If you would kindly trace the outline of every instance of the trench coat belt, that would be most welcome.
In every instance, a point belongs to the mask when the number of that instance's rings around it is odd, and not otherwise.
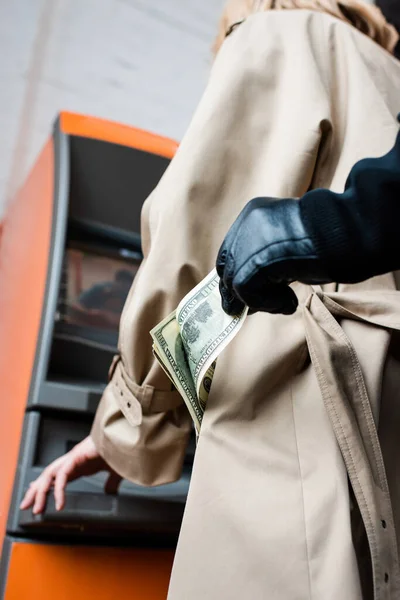
[[[337,319],[345,318],[372,324],[390,330],[400,330],[400,291],[374,291],[325,293],[316,285],[304,306],[303,311],[307,344],[324,403],[330,419],[364,523],[371,553],[374,591],[374,600],[395,600],[400,598],[400,576],[396,536],[392,507],[382,454],[372,410],[358,357],[350,340]]]

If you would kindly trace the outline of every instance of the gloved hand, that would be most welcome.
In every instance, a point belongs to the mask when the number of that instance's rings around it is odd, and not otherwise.
[[[219,251],[216,266],[220,281],[220,288],[223,310],[229,314],[236,314],[242,310],[244,305],[249,306],[251,312],[261,311],[275,313],[291,314],[295,312],[298,305],[297,297],[289,285],[293,280],[311,284],[325,283],[331,280],[318,257],[313,243],[304,226],[301,218],[299,201],[292,199],[255,198],[248,203],[230,229]]]

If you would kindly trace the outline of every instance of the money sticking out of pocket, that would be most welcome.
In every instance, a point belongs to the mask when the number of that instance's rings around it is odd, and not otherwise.
[[[247,306],[239,315],[231,316],[225,313],[222,308],[219,291],[219,277],[214,269],[208,276],[183,298],[177,309],[150,331],[153,341],[153,352],[163,369],[185,401],[194,423],[197,434],[199,432],[213,378],[217,357],[238,333],[247,315]]]

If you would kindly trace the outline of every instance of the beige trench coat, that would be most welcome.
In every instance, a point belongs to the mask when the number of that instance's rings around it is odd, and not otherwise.
[[[318,287],[294,284],[301,305],[293,317],[259,314],[249,317],[239,335],[219,358],[196,455],[191,486],[170,585],[169,600],[319,600],[400,599],[400,581],[394,520],[400,520],[400,477],[398,458],[400,423],[400,297],[392,274],[362,284]],[[227,39],[214,66],[206,92],[174,160],[143,209],[142,230],[145,259],[130,294],[121,320],[120,341],[121,358],[114,361],[109,382],[91,431],[101,455],[124,477],[146,485],[164,484],[179,477],[190,426],[187,410],[152,356],[149,330],[176,306],[182,297],[211,270],[225,233],[246,202],[254,196],[299,197],[310,188],[324,186],[340,191],[352,166],[360,157],[381,155],[392,147],[398,128],[395,114],[400,108],[400,64],[363,34],[333,17],[304,10],[266,12],[252,16]]]

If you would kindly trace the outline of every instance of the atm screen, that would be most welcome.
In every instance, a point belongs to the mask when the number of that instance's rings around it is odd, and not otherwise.
[[[71,247],[66,250],[57,317],[56,334],[75,338],[82,342],[94,343],[107,346],[116,346],[121,313],[130,289],[141,262],[141,254],[121,249],[107,249],[106,253],[104,248],[88,247],[81,245],[78,247]]]

